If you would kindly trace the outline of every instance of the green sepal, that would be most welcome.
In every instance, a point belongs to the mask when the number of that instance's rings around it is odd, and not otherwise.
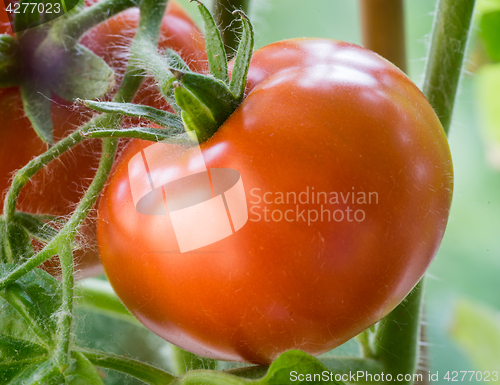
[[[114,88],[115,84],[115,76],[113,70],[107,65],[105,61],[84,46],[77,44],[68,54],[63,73],[54,85],[53,91],[64,99],[72,101],[77,98],[84,99],[95,99],[103,96]]]
[[[224,46],[220,32],[213,17],[210,12],[202,2],[198,0],[194,0],[198,3],[198,8],[204,22],[205,30],[206,49],[210,73],[216,78],[229,85],[228,67],[226,55],[224,48]]]
[[[169,67],[172,68],[185,72],[192,72],[188,65],[186,64],[179,54],[178,54],[173,50],[169,48],[168,47],[165,51],[165,57],[167,60]]]
[[[88,107],[100,112],[111,113],[118,113],[126,116],[143,118],[158,124],[163,127],[179,131],[183,129],[182,121],[178,115],[151,107],[143,105],[139,105],[130,103],[104,102],[99,102],[88,100],[77,100],[81,103]]]
[[[278,357],[271,365],[265,377],[258,384],[265,385],[303,384],[321,384],[326,382],[330,384],[345,384],[342,382],[332,381],[327,367],[316,358],[300,350],[289,350]],[[293,371],[297,374],[306,374],[310,375],[310,380],[303,376],[301,381],[298,377],[294,379],[292,375]],[[324,381],[322,377],[323,373],[328,373],[328,381]]]
[[[24,110],[34,129],[37,134],[42,140],[50,145],[54,144],[53,131],[53,124],[51,114],[51,91],[46,87],[41,87],[37,82],[25,82],[21,87],[21,94]]]
[[[34,252],[30,237],[28,233],[23,226],[14,222],[10,222],[5,225],[5,227],[7,246],[8,260],[14,262],[18,263],[26,260],[33,256]]]
[[[181,114],[181,108],[177,104],[176,100],[175,100],[173,83],[177,80],[172,76],[164,81],[159,90],[162,95],[175,112],[179,115]],[[167,49],[165,52],[165,56],[167,60],[169,67],[184,72],[192,72],[190,68],[176,52],[171,49]]]
[[[183,86],[176,82],[174,83],[175,91],[175,97],[179,106],[183,109],[181,116],[185,126],[186,132],[190,135],[190,131],[194,131],[197,136],[196,140],[200,142],[200,143],[211,137],[218,127],[217,123],[208,108],[188,90]]]
[[[15,222],[21,225],[27,232],[30,236],[40,241],[47,243],[49,242],[57,235],[58,231],[53,227],[46,222],[56,219],[51,216],[47,216],[31,214],[17,211],[15,214]]]
[[[76,351],[71,351],[71,357],[69,366],[65,369],[62,375],[64,378],[64,384],[71,385],[105,385],[97,370],[95,366],[81,353]]]
[[[171,357],[172,365],[175,375],[179,376],[193,370],[216,370],[217,365],[217,361],[215,360],[199,356],[195,354],[182,349],[172,344],[172,350]]]
[[[240,43],[239,44],[232,73],[230,88],[231,92],[235,95],[239,103],[243,100],[247,79],[248,72],[253,51],[254,45],[254,32],[253,27],[248,18],[242,10],[236,10],[233,14],[238,13],[241,18],[243,26],[243,30]]]
[[[216,122],[220,125],[229,117],[239,104],[235,97],[231,92],[225,83],[215,78],[200,74],[191,72],[185,73],[181,71],[170,69],[176,79],[184,86],[208,108]],[[183,107],[178,103],[181,108]]]
[[[0,87],[6,87],[19,86],[21,83],[22,66],[17,54],[19,45],[18,40],[11,36],[6,34],[0,36]]]

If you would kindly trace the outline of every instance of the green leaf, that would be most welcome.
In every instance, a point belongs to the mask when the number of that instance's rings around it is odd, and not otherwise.
[[[476,12],[480,14],[483,14],[489,12],[500,10],[500,0],[478,0],[476,6]]]
[[[55,382],[50,380],[59,375],[58,370],[50,360],[40,362],[27,364],[14,376],[10,380],[6,385],[42,385],[40,384],[52,385],[61,384],[61,381]]]
[[[487,52],[491,58],[495,61],[500,61],[500,8],[499,10],[492,12],[485,13],[481,18],[480,25],[480,34],[485,44]]]
[[[48,349],[52,346],[57,327],[56,320],[54,316],[61,304],[61,298],[59,290],[60,284],[56,279],[41,269],[34,269],[0,292],[0,307],[2,316],[0,318],[0,338],[9,338],[23,341],[27,343],[40,345],[44,349]],[[7,274],[13,265],[1,264],[0,269],[1,276]]]
[[[97,370],[87,358],[81,353],[76,351],[72,351],[70,365],[63,373],[65,384],[72,385],[105,385]]]
[[[28,234],[32,237],[43,242],[48,243],[57,235],[58,231],[47,223],[46,221],[54,218],[47,218],[43,216],[26,213],[17,211],[15,214],[15,222],[19,224],[24,227]]]
[[[40,24],[40,15],[36,9],[36,7],[30,6],[30,0],[19,0],[19,6],[20,4],[19,13],[15,13],[14,26],[15,32],[23,31],[27,29],[32,28]],[[31,0],[31,4],[35,4],[32,0]]]
[[[61,97],[67,100],[73,100],[77,98],[84,99],[95,99],[103,96],[111,90],[112,90],[115,84],[115,78],[113,70],[105,63],[105,61],[84,46],[77,44],[68,55],[68,61],[65,66],[66,70],[63,74],[61,79],[54,86],[53,91]]]
[[[464,351],[479,370],[484,371],[493,371],[498,370],[498,365],[500,362],[500,312],[496,311],[491,308],[471,302],[467,300],[461,300],[458,304],[455,312],[454,321],[451,328],[451,335],[453,339]],[[491,383],[500,384],[500,379]]]
[[[179,116],[172,113],[147,106],[128,103],[106,102],[98,102],[87,100],[78,100],[83,104],[88,107],[100,112],[113,113],[117,113],[128,116],[135,117],[144,118],[153,122],[165,128],[169,128],[181,132],[184,128],[181,118]]]
[[[210,12],[202,2],[198,0],[196,0],[198,4],[198,8],[204,22],[205,30],[205,38],[207,55],[210,73],[212,75],[226,84],[229,84],[228,67],[226,55],[221,35],[213,17]]]
[[[294,384],[324,384],[325,382],[333,384],[343,384],[342,382],[338,382],[331,380],[330,373],[324,364],[314,357],[306,353],[299,350],[289,350],[278,357],[271,365],[265,378],[260,381],[259,384],[279,385]],[[303,373],[302,377],[298,376]]]
[[[32,125],[35,131],[41,139],[49,144],[53,144],[53,124],[51,114],[51,93],[48,88],[40,87],[36,82],[26,82],[21,87],[21,93],[24,110]]]
[[[489,64],[482,67],[477,73],[478,107],[481,113],[482,123],[480,127],[482,131],[482,135],[487,148],[486,149],[488,158],[493,167],[500,168],[500,94],[498,91],[500,88],[500,63],[495,64]]]
[[[253,27],[248,18],[241,10],[237,10],[232,13],[237,13],[240,15],[243,25],[243,32],[236,56],[230,85],[230,89],[240,103],[243,98],[246,85],[248,72],[253,51],[254,43],[254,32]]]
[[[6,224],[5,228],[7,245],[8,260],[18,262],[28,259],[33,256],[34,252],[30,237],[28,233],[23,226],[15,222],[11,222]]]
[[[0,384],[19,385],[35,384],[40,379],[53,377],[55,372],[53,364],[46,360],[50,357],[50,352],[55,344],[55,336],[57,325],[55,314],[60,307],[61,299],[59,292],[60,282],[42,270],[36,269],[31,271],[0,292]],[[0,276],[8,273],[16,265],[2,264],[0,268]]]

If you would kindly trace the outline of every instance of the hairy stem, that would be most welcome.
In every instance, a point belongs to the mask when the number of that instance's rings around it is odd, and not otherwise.
[[[420,315],[423,302],[423,280],[421,280],[407,297],[387,316],[380,321],[375,334],[373,344],[373,357],[382,363],[386,371],[390,373],[395,378],[399,375],[413,375],[416,371],[418,359],[418,355],[420,323]],[[399,383],[411,385],[413,380],[397,382]]]
[[[119,371],[125,373],[141,380],[147,384],[154,385],[166,385],[171,383],[176,378],[165,371],[136,360],[113,354],[85,349],[79,349],[78,351],[84,355],[90,362],[96,366],[108,369]]]
[[[103,151],[100,164],[92,183],[73,214],[69,220],[59,232],[40,252],[18,267],[0,281],[0,290],[7,286],[57,253],[59,245],[63,242],[71,242],[76,235],[77,230],[85,218],[97,199],[106,181],[112,166],[117,144],[117,140],[105,139],[103,142]],[[119,123],[120,119],[115,123]]]
[[[360,0],[363,45],[367,48],[376,52],[394,64],[405,73],[407,64],[406,57],[404,19],[404,9],[403,0]]]
[[[22,188],[29,180],[35,174],[47,164],[58,157],[63,153],[84,140],[80,132],[76,131],[57,143],[46,152],[35,158],[17,172],[10,187],[4,203],[4,213],[6,222],[13,221],[18,196]],[[93,121],[91,121],[81,129],[83,130],[92,125]]]
[[[69,365],[69,352],[71,337],[73,322],[74,283],[73,259],[71,247],[70,243],[66,241],[62,241],[58,248],[58,253],[62,270],[62,305],[59,311],[58,327],[57,334],[57,346],[55,354],[55,360],[58,367],[63,368]]]
[[[217,23],[221,32],[222,39],[227,55],[230,57],[234,56],[238,47],[239,41],[239,35],[234,28],[240,24],[238,24],[239,16],[232,13],[235,10],[239,9],[248,14],[250,0],[215,0],[213,12]]]
[[[75,44],[84,33],[96,25],[131,7],[136,6],[138,2],[131,0],[103,0],[85,9],[81,12],[68,17],[58,19],[52,27],[46,40],[56,44],[67,49],[70,46]]]
[[[458,87],[472,22],[475,0],[440,0],[437,6],[437,13],[434,21],[431,48],[427,59],[423,91],[436,112],[446,133],[449,131],[455,99]]]

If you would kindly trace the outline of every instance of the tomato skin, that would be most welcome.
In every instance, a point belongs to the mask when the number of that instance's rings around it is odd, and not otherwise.
[[[130,186],[145,177],[128,165],[131,158],[152,143],[134,140],[123,151],[101,200],[98,213],[98,240],[102,262],[109,280],[124,304],[143,324],[168,341],[197,354],[214,358],[268,364],[286,349],[298,348],[315,355],[326,352],[353,337],[388,314],[408,293],[421,278],[436,253],[444,233],[451,203],[453,174],[450,152],[444,132],[434,111],[418,88],[397,68],[374,53],[355,45],[326,39],[294,39],[273,44],[255,52],[250,69],[246,99],[210,140],[200,145],[207,168],[231,168],[240,172],[250,213],[248,222],[231,236],[191,253],[179,253],[170,217],[142,215],[135,209]],[[295,214],[292,221],[257,220],[252,211],[258,204],[272,211],[296,210],[295,204],[276,203],[276,192],[299,194],[314,187],[316,192],[377,192],[377,203],[350,205],[364,210],[366,217],[363,221],[317,221],[308,225]],[[175,162],[149,163],[149,170],[157,176],[191,168],[194,155],[189,151]],[[324,209],[310,201],[298,211]],[[205,230],[201,222],[192,232],[194,237]],[[335,208],[346,209],[350,202],[340,203]]]
[[[90,184],[98,166],[100,155],[100,140],[88,140],[76,146],[43,169],[28,182],[21,192],[18,203],[17,209],[26,212],[66,216],[70,215]],[[27,164],[30,160],[46,151],[47,147],[36,134],[24,113],[19,88],[0,89],[0,159],[0,193],[4,199],[15,171]],[[125,70],[128,48],[137,28],[140,12],[136,9],[129,9],[98,25],[83,36],[80,42],[100,56],[115,70],[119,77]],[[176,2],[170,1],[161,26],[160,48],[184,46],[182,54],[194,70],[202,70],[206,64],[206,56],[203,46],[203,37],[196,25]],[[80,229],[82,248],[74,253],[77,269],[77,276],[81,278],[102,272],[98,254],[95,236],[95,214],[91,214]],[[53,95],[52,116],[54,124],[54,137],[56,141],[62,139],[87,120],[91,115],[88,111]],[[151,82],[146,82],[135,97],[135,102],[161,108],[169,108]],[[42,266],[52,274],[57,275],[59,264],[56,258],[48,261]],[[3,203],[0,208],[0,215],[3,211]],[[2,26],[5,33],[7,26]]]

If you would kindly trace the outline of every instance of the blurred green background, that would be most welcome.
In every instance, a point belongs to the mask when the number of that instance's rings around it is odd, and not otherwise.
[[[440,250],[428,273],[425,306],[425,319],[427,330],[427,351],[422,361],[433,372],[439,371],[440,383],[448,383],[443,378],[447,371],[488,370],[500,370],[500,361],[495,361],[488,349],[500,349],[499,346],[485,347],[481,343],[490,343],[494,336],[472,335],[470,328],[482,331],[486,315],[500,312],[500,170],[495,170],[486,160],[482,128],[485,119],[478,111],[477,75],[474,71],[482,56],[468,54],[467,72],[462,79],[449,138],[455,169],[455,190],[448,228]],[[257,48],[279,40],[296,37],[327,37],[361,44],[358,2],[353,0],[252,0],[251,18],[255,24]],[[143,359],[165,367],[170,351],[168,345],[142,328],[124,323],[119,323],[104,316],[81,312],[78,336],[91,346],[123,354],[133,352]],[[406,35],[409,75],[417,85],[421,86],[436,0],[406,0],[405,4],[406,20]],[[134,380],[108,373],[107,383],[134,384]],[[177,0],[198,20],[196,6],[187,0]],[[496,363],[496,368],[484,368],[487,358],[482,360],[480,351],[484,351]],[[474,54],[479,49],[475,39],[479,28],[476,23],[469,51]],[[474,303],[486,306],[484,313],[469,309]],[[469,325],[464,321],[472,311],[476,315]],[[457,306],[462,303],[462,314],[457,316]],[[350,344],[342,350],[349,353],[354,347]]]

